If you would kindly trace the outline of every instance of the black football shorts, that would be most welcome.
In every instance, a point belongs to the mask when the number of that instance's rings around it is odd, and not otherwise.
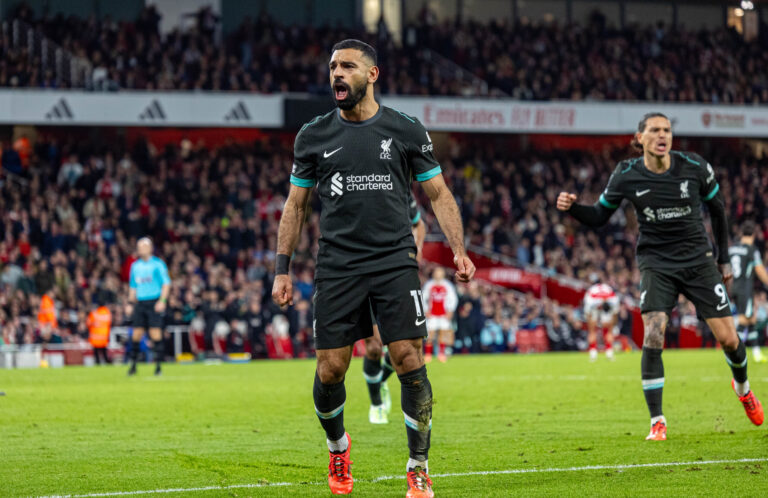
[[[132,326],[135,328],[161,328],[163,324],[163,316],[159,313],[155,311],[155,305],[158,299],[139,301],[135,304],[132,316]]]
[[[693,303],[699,315],[704,319],[731,316],[731,306],[722,277],[714,262],[694,267],[671,269],[647,269],[642,271],[641,282],[641,298],[640,307],[642,313],[657,311],[662,311],[668,313],[677,305],[679,294],[682,294]]]
[[[735,305],[737,314],[739,315],[743,315],[747,318],[751,318],[754,314],[753,297],[751,292],[746,292],[742,291],[736,291],[732,292],[732,299]]]
[[[367,274],[345,277],[316,279],[315,284],[313,325],[316,349],[331,349],[352,345],[358,340],[372,336],[373,317],[378,323],[382,341],[384,345],[400,340],[427,337],[425,312],[417,268],[408,267]]]

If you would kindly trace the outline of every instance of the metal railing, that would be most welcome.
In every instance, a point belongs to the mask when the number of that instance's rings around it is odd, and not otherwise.
[[[38,344],[20,344],[0,345],[0,368],[33,368],[39,365],[45,354],[73,351],[88,353],[92,352],[92,346],[83,340],[78,342],[64,343]],[[110,340],[106,350],[113,352],[122,352],[132,330],[130,327],[118,326],[111,329]],[[164,328],[164,332],[172,334],[174,357],[178,358],[183,351],[182,334],[189,332],[189,326],[183,325],[172,325]],[[124,337],[124,341],[119,341],[118,337]]]
[[[460,66],[451,60],[430,49],[424,48],[420,50],[421,57],[424,61],[433,65],[439,72],[442,77],[451,80],[456,80],[462,82],[468,87],[473,89],[467,96],[475,96],[479,95],[486,96],[490,95],[490,88],[487,82],[470,71]],[[510,96],[495,88],[494,94],[498,96]]]
[[[540,275],[544,278],[551,278],[563,284],[573,288],[583,290],[589,286],[586,283],[578,279],[574,278],[558,273],[553,273],[533,264],[524,264],[514,258],[492,251],[486,249],[480,246],[469,244],[466,247],[467,250],[486,257],[491,260],[499,262],[505,265],[517,268]],[[425,241],[432,242],[439,242],[447,244],[445,237],[438,234],[429,234],[425,236]],[[547,293],[543,291],[545,297]]]
[[[92,89],[92,80],[93,66],[87,58],[76,55],[60,46],[34,27],[23,21],[16,19],[11,21],[3,21],[2,30],[4,38],[8,40],[10,44],[9,48],[24,51],[29,63],[35,65],[43,76],[50,70],[54,76],[58,87],[84,88]]]

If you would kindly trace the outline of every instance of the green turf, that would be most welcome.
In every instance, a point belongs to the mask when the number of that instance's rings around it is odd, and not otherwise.
[[[294,485],[171,493],[163,496],[329,496],[324,480],[327,464],[324,436],[314,414],[311,390],[314,367],[313,361],[279,361],[234,365],[168,365],[162,378],[153,378],[151,365],[141,365],[138,378],[126,378],[124,367],[0,371],[0,418],[0,496],[72,494],[286,482]],[[665,412],[670,425],[668,442],[645,442],[649,424],[639,380],[640,354],[619,355],[614,364],[603,359],[591,365],[584,354],[513,355],[460,357],[428,367],[435,399],[430,467],[431,474],[669,462],[679,462],[768,457],[768,429],[750,425],[729,385],[730,372],[719,351],[665,352]],[[590,470],[499,475],[434,477],[436,496],[525,496],[618,495],[765,496],[768,491],[768,461],[748,463],[694,464],[673,467]],[[353,440],[355,496],[403,496],[407,453],[397,378],[390,378],[394,409],[388,426],[371,426],[367,421],[368,400],[359,359],[352,364],[347,384],[346,426]],[[749,365],[754,391],[768,395],[768,364]],[[372,482],[383,475],[399,478]]]

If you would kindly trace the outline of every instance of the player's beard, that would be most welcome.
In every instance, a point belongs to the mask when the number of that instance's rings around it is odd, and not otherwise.
[[[332,85],[331,90],[334,100],[334,101],[338,108],[347,111],[352,109],[367,95],[367,83],[362,84],[359,88],[352,88],[347,82],[339,81]],[[342,86],[346,88],[347,92],[347,96],[342,100],[338,100],[335,95],[335,86]]]

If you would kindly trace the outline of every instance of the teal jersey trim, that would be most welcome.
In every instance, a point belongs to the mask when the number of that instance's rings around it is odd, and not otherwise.
[[[419,209],[416,214],[412,220],[411,221],[412,225],[413,225],[417,224],[421,217],[421,213]]]
[[[643,158],[636,158],[631,160],[630,160],[626,168],[625,168],[621,171],[621,175],[631,170],[632,167],[639,162]]]
[[[400,111],[396,109],[392,109],[406,119],[412,123],[415,123],[416,121],[407,115]]]
[[[706,196],[702,199],[705,201],[708,201],[712,199],[717,193],[719,190],[719,184],[716,184],[712,191]]]
[[[688,156],[685,154],[681,152],[678,152],[678,156],[679,155],[689,162],[696,165],[701,165],[701,163],[692,159]]]
[[[314,186],[316,182],[312,179],[304,179],[296,177],[292,174],[290,177],[290,183],[291,183],[299,187],[310,188]]]
[[[441,166],[437,166],[430,170],[416,175],[415,177],[417,181],[421,182],[426,181],[436,176],[441,173]]]
[[[304,131],[306,128],[315,124],[322,118],[336,111],[334,110],[331,111],[323,115],[319,115],[314,118],[310,121],[306,123],[301,127],[300,132]]]
[[[602,193],[599,199],[600,204],[610,209],[617,209],[618,205],[611,204],[605,197]]]

